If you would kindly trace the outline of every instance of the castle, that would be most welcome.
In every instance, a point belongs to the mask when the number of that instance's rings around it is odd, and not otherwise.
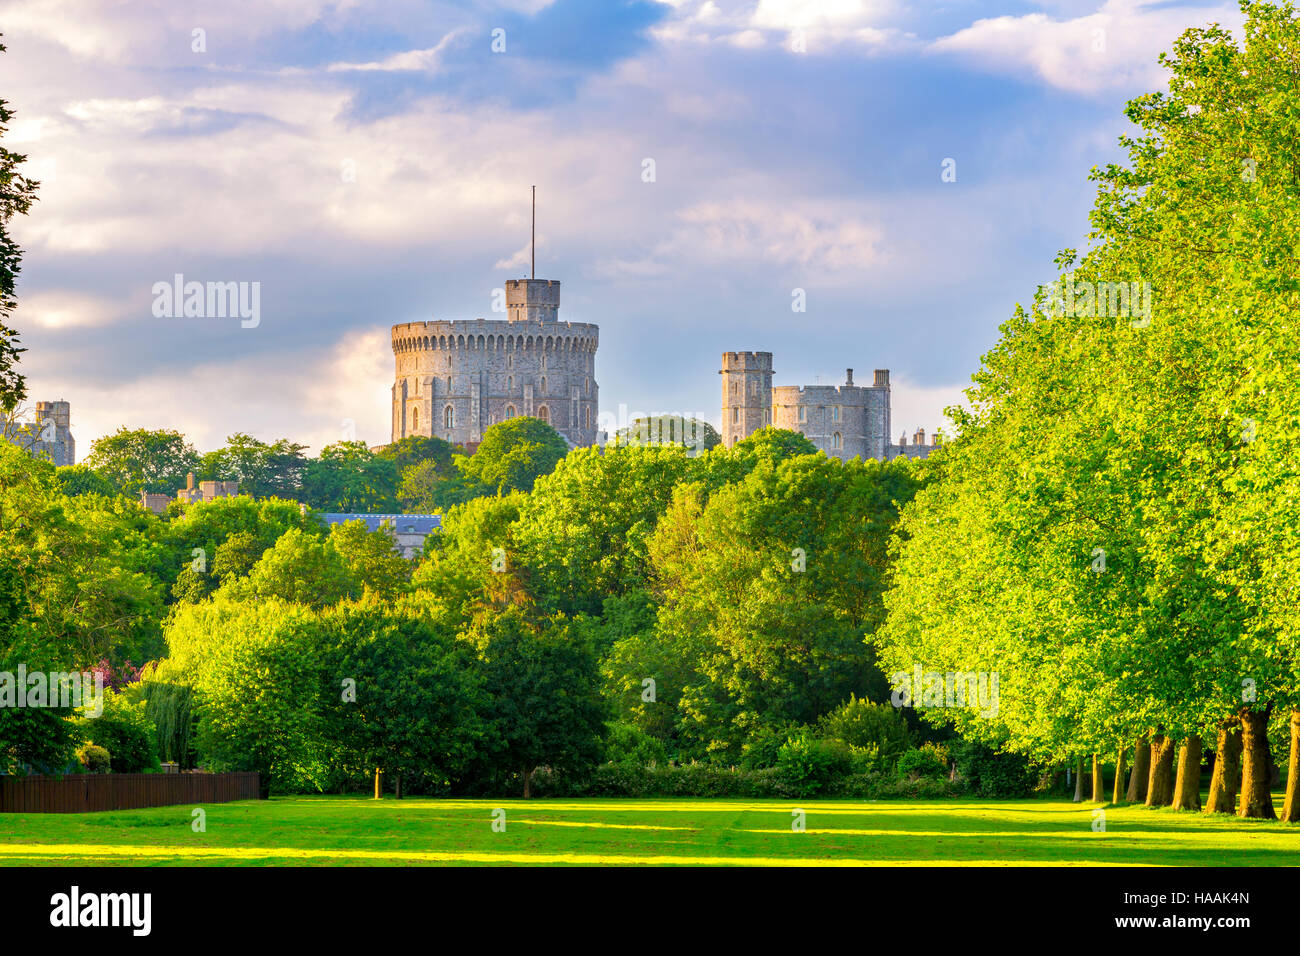
[[[926,444],[924,430],[918,429],[909,445],[905,434],[895,443],[890,441],[891,417],[889,369],[876,369],[872,386],[854,385],[852,369],[847,369],[844,386],[772,386],[772,352],[724,352],[722,356],[722,419],[721,438],[727,448],[767,425],[798,432],[829,456],[847,460],[855,457],[889,460],[900,456],[926,457],[941,443],[937,433],[932,444]]]
[[[505,285],[506,321],[485,319],[415,322],[391,326],[396,378],[392,390],[392,441],[409,436],[439,437],[455,444],[476,446],[488,426],[518,416],[533,416],[552,425],[573,448],[596,444],[598,428],[598,387],[594,377],[594,361],[599,339],[598,325],[558,321],[560,281],[532,279],[508,280]]]
[[[75,441],[70,431],[70,403],[66,401],[36,402],[34,421],[29,423],[16,423],[14,428],[6,433],[8,440],[33,457],[48,460],[58,467],[76,464]]]

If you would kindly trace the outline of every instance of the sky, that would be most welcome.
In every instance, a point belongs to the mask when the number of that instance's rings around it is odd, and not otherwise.
[[[562,281],[561,319],[600,325],[596,375],[606,422],[639,413],[700,415],[718,424],[722,351],[772,351],[777,385],[840,384],[848,367],[862,385],[878,367],[891,369],[894,433],[939,427],[1016,306],[1053,278],[1056,252],[1086,245],[1091,167],[1123,160],[1124,102],[1168,83],[1157,58],[1185,28],[1216,22],[1235,31],[1243,20],[1235,3],[834,0],[502,0],[486,2],[12,0],[0,3],[0,94],[16,112],[4,140],[41,182],[39,202],[10,228],[25,251],[16,313],[30,400],[69,400],[79,460],[118,427],[179,429],[203,452],[237,432],[321,447],[352,436],[374,446],[389,441],[393,364],[388,327],[422,319],[493,318],[493,290],[528,273],[531,186],[537,186],[537,276]],[[187,281],[259,284],[258,320],[158,314],[156,287],[180,274]]]

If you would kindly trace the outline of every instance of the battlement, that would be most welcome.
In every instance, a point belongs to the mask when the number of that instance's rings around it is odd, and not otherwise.
[[[743,351],[739,352],[722,352],[722,368],[719,372],[752,370],[771,372],[773,355],[769,352],[751,351]]]
[[[557,321],[557,315],[560,302],[560,284],[559,280],[515,279],[506,281],[505,288],[508,320],[512,322],[537,321],[549,323]]]
[[[471,320],[437,320],[396,324],[391,327],[391,343],[395,353],[438,350],[475,349],[555,348],[570,351],[595,351],[599,342],[599,326],[587,323],[527,321],[512,322],[479,318]]]
[[[870,388],[853,385],[829,386],[811,385],[813,386],[773,386],[772,391],[772,401],[774,405],[827,404],[856,405],[867,403]]]

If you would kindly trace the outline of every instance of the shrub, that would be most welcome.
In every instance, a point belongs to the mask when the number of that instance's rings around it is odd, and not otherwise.
[[[84,743],[76,752],[77,759],[86,773],[109,773],[111,768],[111,757],[109,751],[104,747],[91,743]]]
[[[817,739],[806,732],[788,740],[778,751],[776,765],[778,776],[797,796],[815,796],[824,791],[836,780],[848,775],[853,768],[853,759],[848,747],[842,741]]]
[[[949,747],[959,775],[965,778],[971,790],[982,797],[999,798],[1023,797],[1032,793],[1040,776],[1023,755],[1000,753],[983,744],[959,739],[950,742]]]
[[[898,777],[913,780],[929,777],[941,778],[948,775],[948,754],[946,748],[941,745],[927,743],[918,748],[905,751],[899,759],[896,770]]]
[[[909,737],[906,722],[897,709],[888,704],[874,704],[868,700],[852,697],[822,719],[818,725],[819,736],[841,741],[856,751],[868,751],[875,747],[877,764],[883,769],[892,768],[900,756],[909,748]]]
[[[663,764],[667,762],[667,752],[663,741],[647,733],[635,724],[619,721],[609,723],[606,744],[606,760],[613,763],[645,766]]]
[[[103,712],[97,717],[81,717],[76,720],[77,729],[87,743],[98,745],[112,755],[113,770],[118,773],[139,773],[159,769],[159,761],[156,751],[156,728],[145,712],[145,701],[123,693],[115,693],[106,689],[104,693]]]

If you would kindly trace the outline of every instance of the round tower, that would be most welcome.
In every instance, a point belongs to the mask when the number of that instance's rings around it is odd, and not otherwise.
[[[723,444],[729,447],[772,422],[772,352],[724,352],[722,356],[722,411],[721,436]]]

